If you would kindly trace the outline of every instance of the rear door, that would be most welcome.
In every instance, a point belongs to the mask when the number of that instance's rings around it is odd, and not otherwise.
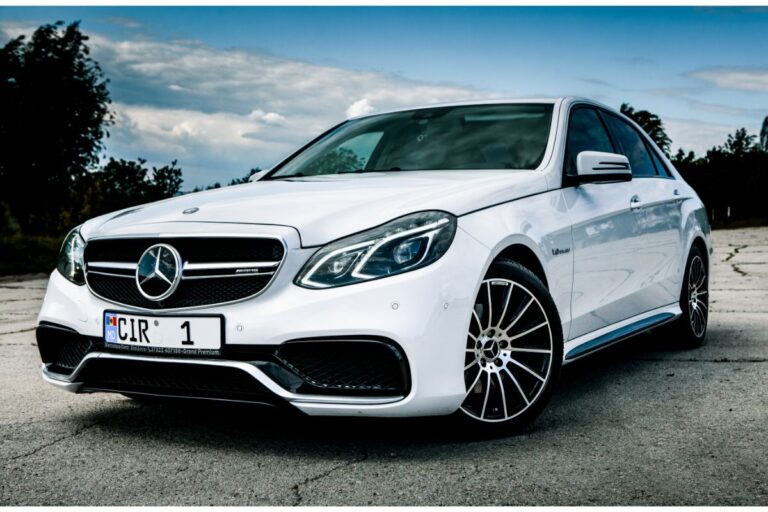
[[[571,177],[576,175],[575,160],[579,152],[588,150],[615,153],[619,152],[608,132],[606,125],[597,109],[586,105],[577,105],[570,111],[567,135],[563,194],[570,214],[572,225],[574,269],[571,307],[572,321],[568,339],[572,339],[640,313],[643,307],[635,298],[638,277],[643,269],[642,252],[642,227],[637,214],[630,209],[631,198],[636,194],[634,181],[623,182],[575,184]]]

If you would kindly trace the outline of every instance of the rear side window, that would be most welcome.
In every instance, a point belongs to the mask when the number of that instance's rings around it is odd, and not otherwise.
[[[566,174],[572,176],[576,175],[576,158],[581,151],[595,151],[613,153],[614,149],[604,126],[594,109],[581,107],[572,111],[569,122],[566,146],[566,159],[565,164]]]
[[[649,151],[653,159],[654,165],[655,163],[657,173],[661,176],[667,177],[671,177],[672,175],[664,164],[659,157],[657,153],[653,148],[649,148]]]
[[[619,152],[627,157],[630,163],[633,177],[651,177],[656,176],[656,169],[646,146],[638,132],[631,126],[617,117],[605,113],[604,118],[614,140],[617,143]]]

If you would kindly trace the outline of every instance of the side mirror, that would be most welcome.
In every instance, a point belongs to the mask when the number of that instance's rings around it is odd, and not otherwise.
[[[632,176],[629,160],[626,156],[619,154],[591,151],[583,151],[578,154],[576,162],[577,178],[579,182],[603,182],[630,181]]]
[[[250,182],[254,182],[258,181],[266,175],[270,170],[271,169],[267,169],[265,170],[261,170],[255,173],[250,176],[248,181]]]

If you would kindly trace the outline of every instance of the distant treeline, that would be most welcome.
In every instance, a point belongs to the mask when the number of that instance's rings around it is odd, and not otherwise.
[[[67,230],[89,218],[119,209],[182,194],[183,172],[175,160],[161,167],[148,167],[142,157],[134,161],[111,159],[103,163],[104,142],[114,121],[107,79],[99,65],[89,56],[88,37],[81,32],[78,23],[57,22],[39,27],[29,39],[22,36],[8,41],[0,50],[0,231],[0,274],[50,269],[59,242]],[[672,159],[677,168],[702,197],[716,226],[768,223],[768,215],[761,196],[768,184],[768,117],[759,139],[742,128],[702,156],[680,150]],[[623,104],[621,110],[641,125],[665,152],[669,152],[672,142],[666,134],[662,120],[655,114]],[[254,168],[226,184],[244,183],[258,169]],[[216,183],[205,188],[218,188],[222,184]]]

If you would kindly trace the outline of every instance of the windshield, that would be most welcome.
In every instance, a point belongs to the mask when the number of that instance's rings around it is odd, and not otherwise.
[[[282,178],[296,176],[312,176],[358,172],[479,169],[536,169],[542,160],[549,136],[553,108],[552,104],[499,104],[430,108],[372,116],[344,123],[317,141],[280,167],[269,178]]]

